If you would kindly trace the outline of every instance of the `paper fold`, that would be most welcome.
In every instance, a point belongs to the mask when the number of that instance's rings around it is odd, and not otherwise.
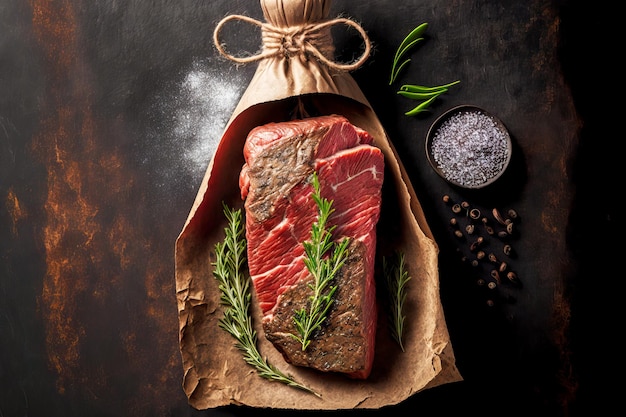
[[[349,72],[341,69],[343,64],[329,67],[311,53],[292,54],[294,42],[290,41],[279,54],[264,46],[265,57],[259,60],[257,70],[226,126],[215,153],[212,158],[175,247],[176,285],[179,320],[179,340],[184,372],[183,387],[191,405],[200,410],[230,404],[243,404],[254,407],[289,409],[330,409],[375,408],[398,403],[419,391],[463,379],[456,366],[439,294],[438,249],[410,180],[395,149],[372,108]],[[407,287],[407,327],[405,338],[406,352],[402,352],[387,331],[384,312],[379,319],[374,370],[366,381],[351,380],[342,375],[326,374],[289,365],[264,337],[260,322],[260,312],[255,305],[252,312],[257,332],[259,349],[269,362],[321,394],[321,398],[261,377],[245,363],[231,336],[217,326],[222,314],[219,289],[210,264],[215,260],[214,245],[223,239],[225,223],[222,201],[234,208],[242,208],[238,184],[239,172],[243,163],[243,143],[251,128],[270,122],[290,120],[297,108],[303,106],[306,111],[322,114],[342,114],[353,124],[367,131],[375,138],[374,144],[384,152],[386,169],[381,218],[378,227],[378,251],[382,253],[397,250],[404,252],[411,279]],[[323,32],[330,31],[327,18],[331,1],[260,0],[264,15],[263,32],[276,30],[297,33],[318,28]],[[332,59],[332,45],[313,43],[328,61]],[[332,42],[328,34],[314,38]],[[346,24],[342,19],[335,24]]]

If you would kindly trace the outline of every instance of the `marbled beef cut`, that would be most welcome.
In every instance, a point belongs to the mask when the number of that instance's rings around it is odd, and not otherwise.
[[[263,313],[264,334],[282,354],[287,362],[320,370],[344,373],[353,378],[366,378],[370,373],[373,361],[377,314],[374,274],[376,227],[380,215],[381,193],[384,170],[384,158],[382,152],[372,144],[373,137],[341,116],[331,115],[259,126],[251,131],[244,146],[245,163],[240,173],[240,186],[246,214],[246,234],[250,275]],[[310,239],[311,224],[316,220],[317,208],[311,196],[313,189],[311,180],[314,170],[319,176],[321,196],[333,201],[334,211],[328,222],[336,227],[333,234],[335,241],[347,236],[350,240],[348,259],[334,282],[338,287],[332,309],[324,326],[303,353],[300,344],[288,335],[296,332],[293,322],[294,311],[305,306],[311,294],[307,286],[313,279],[303,262],[305,254],[302,242]]]

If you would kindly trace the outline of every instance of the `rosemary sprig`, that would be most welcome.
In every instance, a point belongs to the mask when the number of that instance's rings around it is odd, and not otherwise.
[[[241,209],[231,210],[227,205],[223,204],[225,215],[229,223],[225,229],[225,240],[215,244],[216,260],[213,264],[214,268],[214,276],[218,280],[221,293],[220,301],[225,307],[224,316],[219,322],[219,326],[236,339],[236,347],[242,352],[245,362],[254,367],[260,376],[269,380],[277,381],[319,396],[316,392],[296,381],[290,376],[286,375],[269,363],[261,355],[257,347],[257,336],[252,323],[252,319],[249,313],[251,298],[249,277],[245,272],[246,256],[246,242],[243,236],[244,232]]]
[[[343,265],[347,256],[347,248],[349,241],[346,237],[336,244],[332,239],[332,233],[336,226],[327,226],[328,219],[334,210],[332,206],[333,202],[321,197],[319,180],[317,175],[314,171],[313,178],[314,193],[311,195],[318,209],[318,216],[311,229],[311,240],[303,242],[306,255],[304,262],[307,268],[314,278],[313,282],[308,287],[314,292],[309,298],[308,309],[304,307],[296,311],[293,318],[298,335],[292,334],[291,336],[300,342],[304,352],[310,343],[314,332],[322,325],[333,302],[337,286],[331,284],[337,272]],[[332,249],[330,256],[325,255]]]
[[[393,257],[392,261],[383,256],[383,270],[387,284],[387,288],[389,297],[389,327],[393,337],[403,351],[405,351],[403,340],[405,316],[403,311],[406,298],[406,285],[411,278],[407,273],[403,252],[395,251]]]
[[[410,58],[400,62],[401,58],[413,47],[420,42],[424,40],[422,36],[428,25],[427,23],[422,23],[410,32],[403,40],[399,46],[393,59],[389,85],[392,85],[395,81],[399,73],[410,61]]]

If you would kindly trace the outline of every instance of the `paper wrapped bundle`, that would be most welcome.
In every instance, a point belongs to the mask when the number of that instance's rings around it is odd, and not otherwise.
[[[238,15],[226,16],[215,29],[215,39],[219,52],[238,63],[254,62],[259,66],[227,125],[210,163],[186,222],[176,242],[176,285],[179,319],[179,338],[184,372],[183,387],[191,405],[199,410],[231,404],[242,404],[253,407],[288,409],[370,409],[395,404],[422,390],[462,379],[457,369],[439,295],[438,250],[416,195],[399,157],[373,110],[349,72],[359,67],[369,56],[370,44],[366,34],[358,24],[346,18],[328,19],[331,1],[277,0],[261,0],[265,23]],[[222,203],[237,209],[243,206],[238,184],[240,171],[244,162],[243,145],[252,128],[268,123],[286,121],[306,114],[324,115],[339,114],[374,137],[373,145],[381,149],[385,159],[385,175],[381,215],[378,227],[378,247],[381,252],[399,251],[404,253],[410,280],[407,287],[404,353],[389,334],[385,313],[379,315],[373,371],[366,380],[354,380],[339,374],[324,373],[307,368],[290,365],[263,335],[260,310],[253,297],[251,313],[258,336],[258,348],[267,361],[320,395],[318,396],[259,376],[253,367],[246,364],[231,335],[217,325],[223,316],[218,283],[212,274],[216,243],[223,241],[226,224]],[[231,20],[241,20],[260,26],[263,34],[263,50],[257,55],[240,59],[228,54],[219,40],[220,29]],[[342,64],[334,61],[334,47],[330,30],[332,25],[346,25],[358,30],[364,40],[364,54],[354,63]]]

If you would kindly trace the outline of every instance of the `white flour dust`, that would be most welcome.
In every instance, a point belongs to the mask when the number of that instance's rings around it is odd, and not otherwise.
[[[196,176],[200,171],[204,172],[216,148],[224,128],[234,109],[240,96],[242,82],[228,78],[222,73],[209,72],[201,69],[195,69],[188,73],[181,87],[181,104],[175,115],[174,135],[188,145],[182,150],[184,159],[187,161],[189,170]]]
[[[195,188],[202,179],[227,123],[248,83],[244,73],[238,71],[234,68],[222,68],[229,64],[212,65],[208,62],[197,62],[176,82],[167,83],[153,98],[149,117],[149,126],[150,150],[143,149],[143,163],[153,168],[151,176],[159,187],[174,188],[185,186]]]

